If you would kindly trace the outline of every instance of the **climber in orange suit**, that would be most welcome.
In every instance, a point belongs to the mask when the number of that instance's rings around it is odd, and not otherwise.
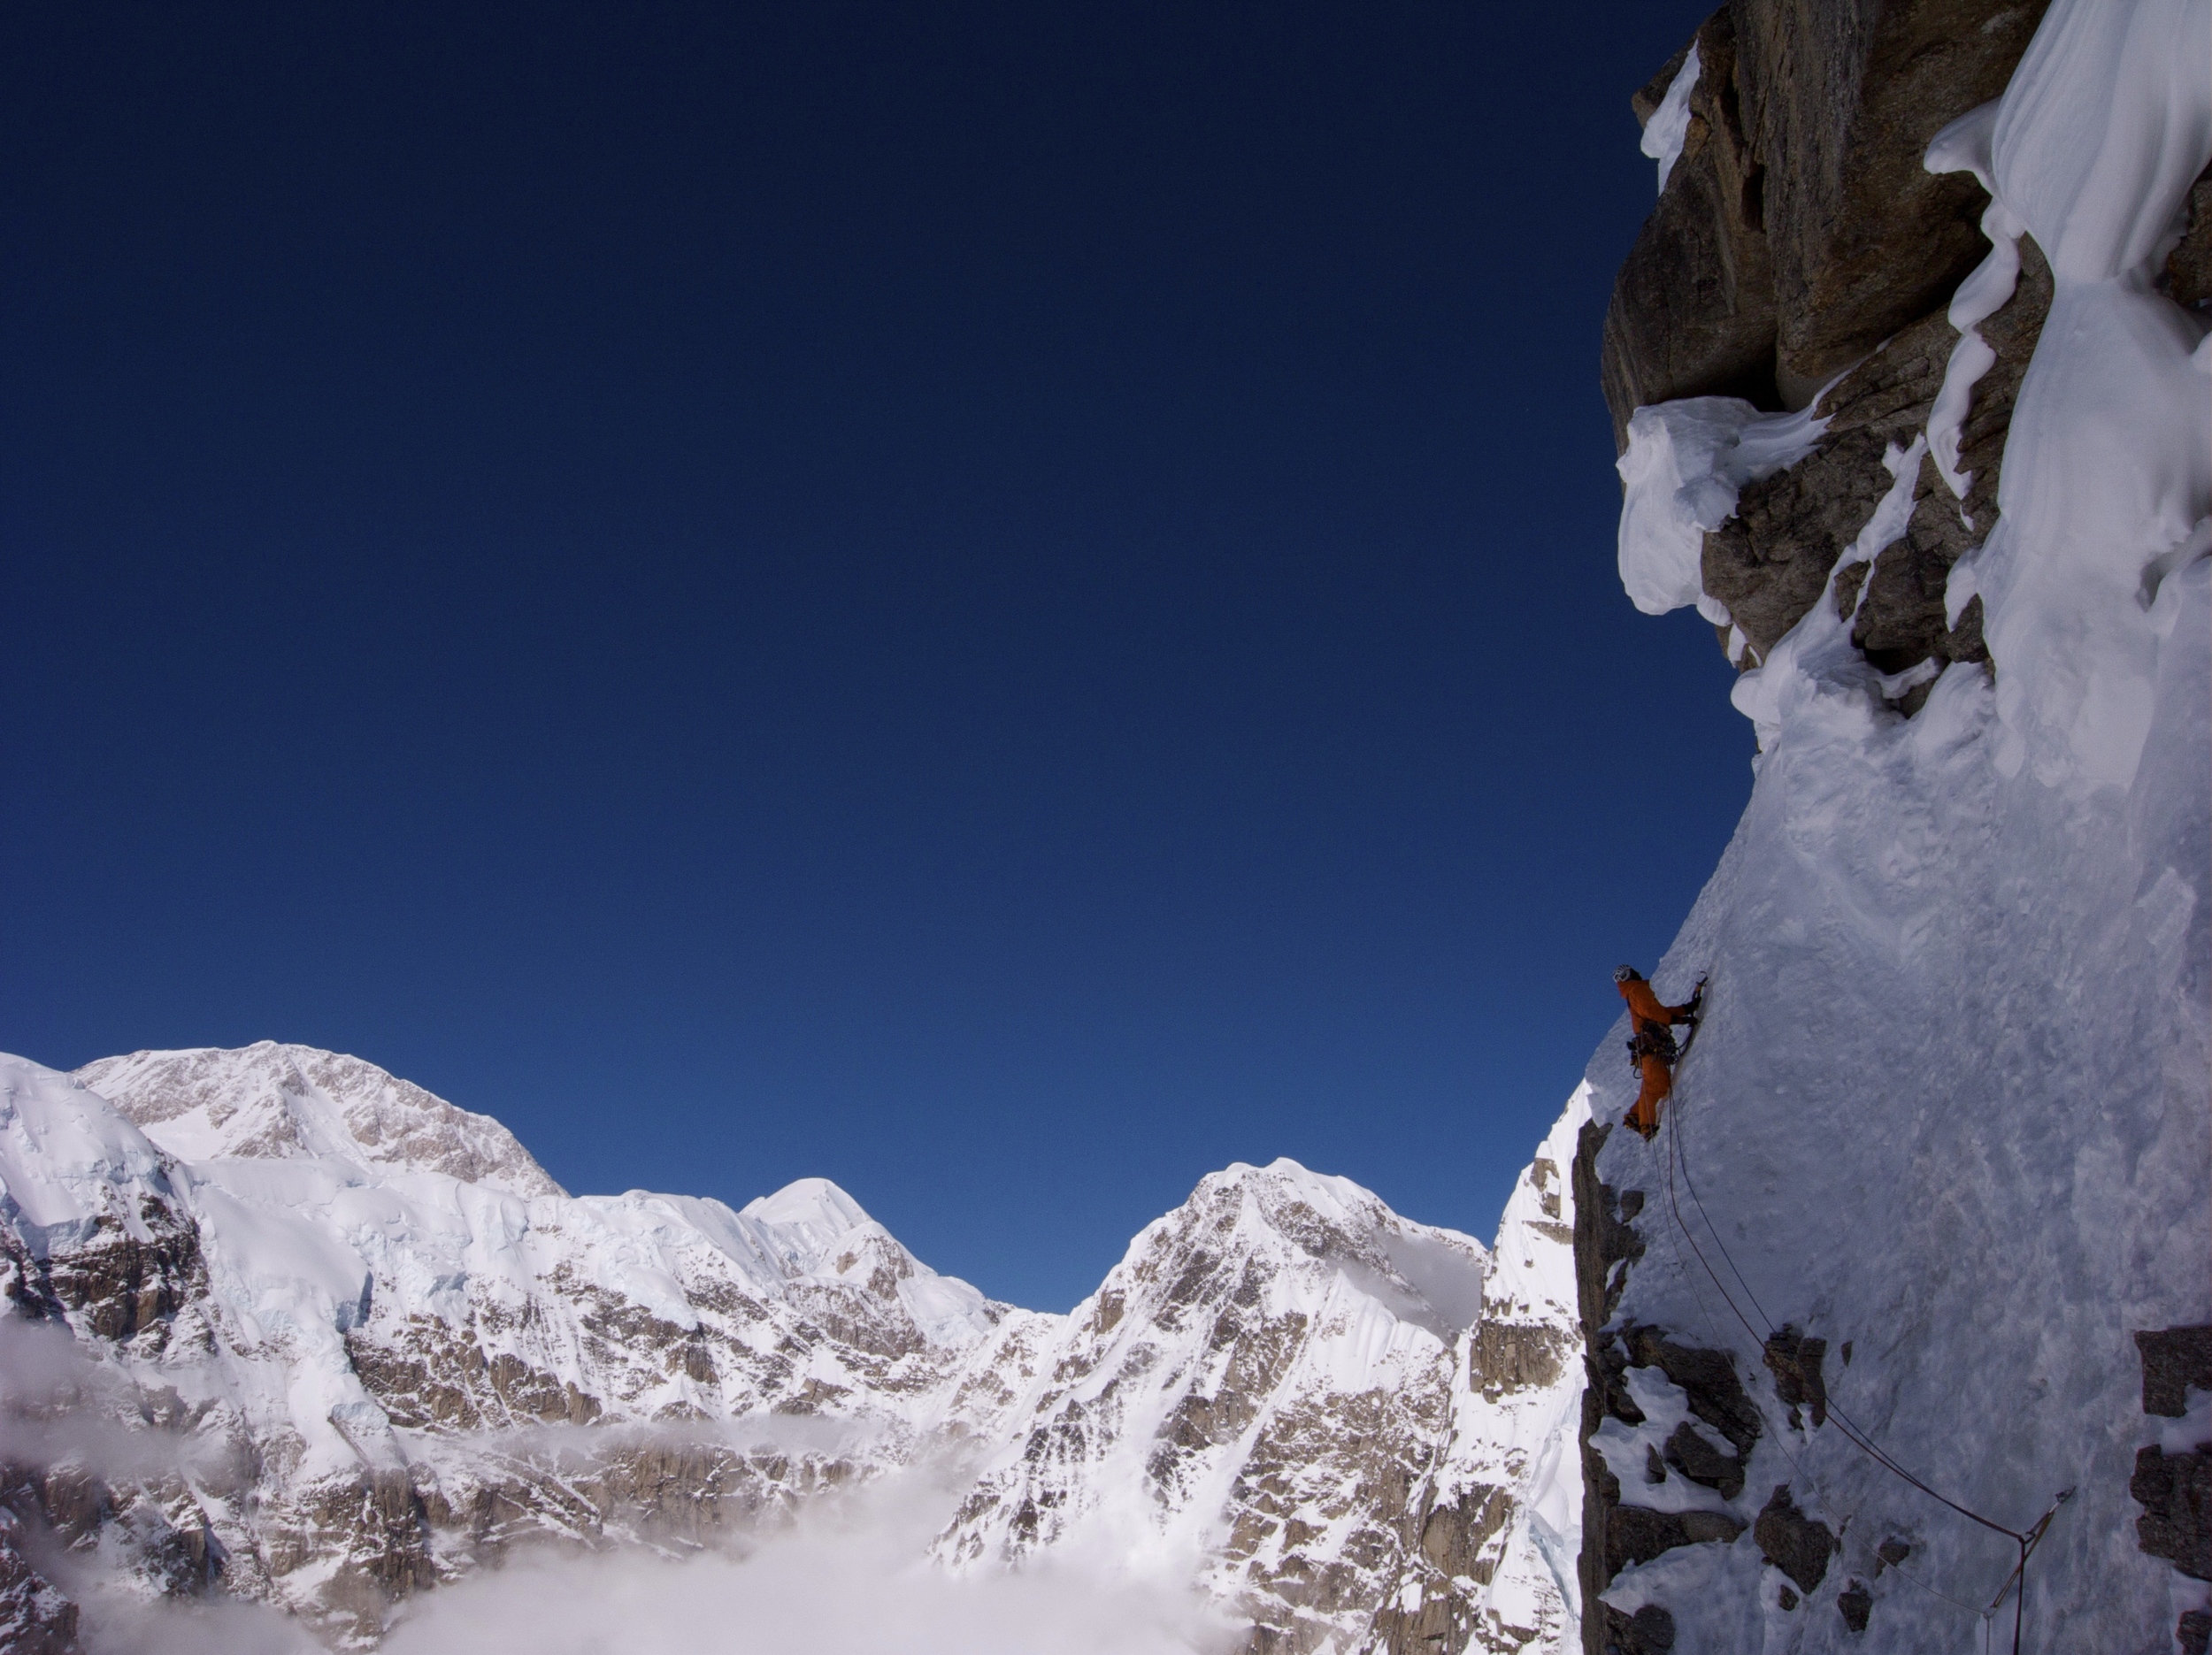
[[[1671,1008],[1662,1004],[1647,981],[1631,966],[1622,965],[1614,973],[1618,992],[1630,1008],[1634,1038],[1629,1044],[1630,1057],[1641,1075],[1641,1090],[1636,1102],[1625,1117],[1626,1122],[1647,1140],[1656,1135],[1661,1103],[1670,1095],[1672,1082],[1671,1065],[1678,1050],[1671,1031],[1672,1024],[1694,1023],[1701,1000],[1702,983],[1686,1005]]]

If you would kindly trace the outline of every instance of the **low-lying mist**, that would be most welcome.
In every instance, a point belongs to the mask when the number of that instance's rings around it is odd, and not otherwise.
[[[930,1559],[930,1542],[948,1523],[973,1467],[927,1460],[810,1498],[793,1517],[687,1555],[671,1544],[588,1550],[577,1545],[518,1546],[503,1562],[405,1600],[380,1645],[384,1655],[467,1655],[511,1651],[535,1655],[699,1655],[805,1651],[808,1655],[1220,1655],[1240,1636],[1194,1584],[1199,1559],[1117,1541],[1105,1529],[1016,1570],[978,1568],[955,1575]],[[21,1474],[67,1467],[105,1479],[195,1479],[219,1447],[137,1424],[144,1395],[57,1330],[0,1323],[0,1458]],[[32,1561],[81,1605],[80,1642],[86,1655],[320,1655],[325,1648],[302,1622],[270,1605],[232,1598],[152,1599],[106,1545],[66,1549],[35,1526],[14,1533]],[[598,1454],[634,1452],[643,1439],[834,1457],[851,1432],[818,1421],[772,1419],[710,1428],[555,1428],[516,1433],[508,1444],[471,1439],[474,1448],[585,1467]]]
[[[411,1600],[381,1645],[383,1655],[472,1655],[510,1651],[536,1655],[1225,1655],[1240,1636],[1190,1585],[1190,1572],[1159,1560],[1141,1569],[1098,1554],[955,1576],[929,1560],[925,1548],[949,1510],[942,1489],[917,1469],[808,1509],[791,1527],[739,1552],[710,1552],[681,1558],[635,1551],[590,1554],[541,1549]],[[320,1655],[321,1649],[297,1622],[266,1606],[234,1603],[149,1604],[96,1591],[84,1599],[86,1655]]]

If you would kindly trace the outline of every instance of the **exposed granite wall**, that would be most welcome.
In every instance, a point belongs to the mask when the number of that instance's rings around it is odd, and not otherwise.
[[[1881,457],[1924,427],[1958,334],[1945,315],[1954,289],[1990,249],[1978,225],[1989,197],[1967,174],[1929,174],[1922,163],[1929,142],[1950,121],[2000,95],[2044,11],[2043,0],[1733,0],[1701,24],[1694,40],[1701,63],[1682,154],[1617,276],[1601,333],[1601,380],[1621,448],[1635,407],[1696,395],[1732,395],[1773,410],[1817,404],[1831,424],[1815,453],[1792,468],[1743,488],[1735,517],[1706,537],[1701,578],[1742,633],[1737,663],[1754,667],[1817,600],[1837,560],[1891,484]],[[1958,459],[1970,481],[1963,500],[1953,496],[1931,458],[1924,460],[1908,534],[1874,561],[1853,639],[1883,673],[1902,674],[1923,663],[1987,662],[1977,599],[1953,628],[1945,622],[1944,588],[1951,566],[1990,533],[2012,407],[2051,300],[2050,273],[2041,253],[2025,235],[2016,295],[1978,329],[1997,361],[1976,386]],[[2212,172],[2193,191],[2185,232],[2168,261],[2161,286],[2179,303],[2212,307]],[[1689,42],[1630,102],[1647,121],[1687,57]],[[1901,685],[1896,704],[1909,716],[1927,692]]]
[[[1744,488],[1735,517],[1706,537],[1702,584],[1732,617],[1739,665],[1755,666],[1821,596],[1835,563],[1891,485],[1882,456],[1924,427],[1957,335],[1945,314],[1953,290],[1989,250],[1978,225],[1988,196],[1968,175],[1930,175],[1921,163],[1929,142],[1947,123],[2000,94],[2044,9],[2037,0],[1736,0],[1702,24],[1695,39],[1701,65],[1683,154],[1617,278],[1603,329],[1601,377],[1621,446],[1634,407],[1686,396],[1728,394],[1771,410],[1818,404],[1831,423],[1816,452],[1793,468]],[[1978,385],[1960,455],[1971,483],[1962,502],[1924,460],[1910,530],[1870,571],[1853,639],[1880,670],[1901,675],[1924,662],[1986,661],[1977,605],[1948,626],[1943,593],[1952,563],[1988,535],[2013,402],[2050,300],[2048,269],[2026,242],[2016,296],[1981,328],[1999,360]],[[1647,119],[1687,50],[1631,101]],[[1925,688],[1900,685],[1899,709],[1915,712]]]

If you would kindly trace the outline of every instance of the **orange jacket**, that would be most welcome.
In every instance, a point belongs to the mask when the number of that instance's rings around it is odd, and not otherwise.
[[[1690,1007],[1666,1007],[1659,1001],[1648,981],[1641,978],[1632,978],[1616,986],[1629,1007],[1638,1030],[1648,1023],[1663,1030],[1672,1023],[1689,1021]]]

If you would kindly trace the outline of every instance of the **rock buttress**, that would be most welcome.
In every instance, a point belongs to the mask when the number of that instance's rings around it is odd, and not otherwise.
[[[1836,562],[1891,486],[1882,456],[1924,428],[1958,335],[1945,315],[1954,290],[1990,249],[1978,225],[1988,196],[1967,174],[1928,174],[1922,157],[1943,126],[2001,92],[2045,9],[2032,1],[1738,0],[1709,18],[1695,37],[1701,66],[1682,155],[1617,278],[1603,327],[1601,378],[1620,447],[1635,407],[1698,395],[1736,395],[1768,410],[1818,404],[1829,427],[1809,458],[1743,489],[1735,515],[1705,539],[1701,581],[1743,637],[1738,664],[1755,667],[1821,596]],[[1950,624],[1943,600],[1951,565],[1988,536],[2011,408],[2050,299],[2049,272],[2026,237],[2015,297],[1979,328],[1998,360],[1976,386],[1959,453],[1970,485],[1962,501],[1924,460],[1909,530],[1839,595],[1859,605],[1853,640],[1881,672],[1900,675],[1924,663],[1986,662],[1978,601]],[[2167,275],[2176,295],[2205,287],[2203,236],[2193,223]],[[1631,101],[1645,119],[1687,50]],[[1925,686],[1900,687],[1899,710],[1916,712]]]

